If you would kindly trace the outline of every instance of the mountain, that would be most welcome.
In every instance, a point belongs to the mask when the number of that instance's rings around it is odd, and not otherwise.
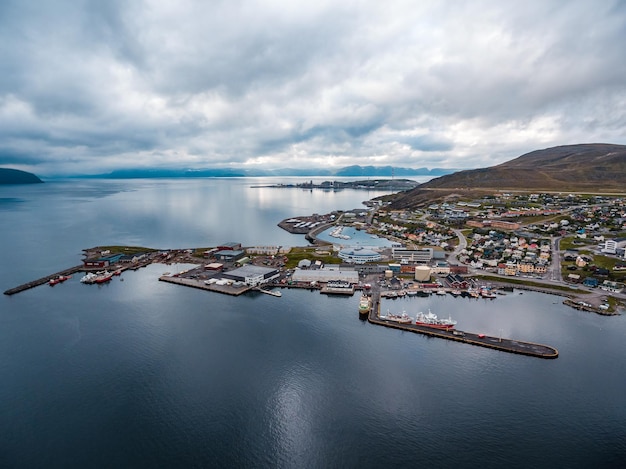
[[[388,166],[360,166],[356,165],[333,170],[318,168],[303,169],[293,168],[269,169],[255,169],[217,168],[196,170],[192,169],[124,169],[112,171],[111,173],[86,176],[82,175],[77,177],[116,179],[143,178],[174,178],[197,177],[290,177],[298,176],[305,177],[372,177],[395,176],[399,177],[416,176],[437,176],[450,173],[454,170],[437,168],[432,169],[424,168],[403,168]]]
[[[410,176],[422,176],[426,175],[435,176],[440,176],[451,172],[454,170],[436,168],[432,169],[424,168],[407,168],[387,166],[363,166],[355,165],[342,168],[336,171],[333,175],[338,177],[342,176],[351,177],[365,176],[370,177],[382,176],[389,177],[395,176],[399,177]]]
[[[0,184],[22,184],[43,183],[43,181],[33,174],[28,172],[13,169],[5,168],[0,168]]]
[[[417,206],[444,198],[452,194],[475,194],[500,190],[517,190],[537,192],[579,192],[602,193],[617,192],[622,193],[626,191],[626,146],[609,144],[579,144],[549,148],[528,153],[502,164],[486,168],[460,171],[431,180],[412,190],[401,193],[386,200],[392,200],[392,207],[399,208]]]

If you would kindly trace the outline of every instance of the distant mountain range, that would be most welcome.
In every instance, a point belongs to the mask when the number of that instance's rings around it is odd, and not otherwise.
[[[0,184],[22,184],[43,183],[43,181],[33,174],[28,172],[12,169],[4,168],[0,168]]]
[[[453,194],[467,194],[499,190],[519,190],[537,192],[584,192],[595,193],[626,192],[626,146],[609,144],[579,144],[556,147],[530,152],[508,162],[488,168],[460,171],[430,180],[414,189],[386,198],[392,201],[392,207],[399,208],[415,207],[441,199]]]
[[[453,169],[431,168],[406,168],[387,166],[360,166],[356,165],[341,168],[337,170],[317,169],[304,169],[290,168],[261,170],[263,169],[242,169],[220,168],[196,170],[188,169],[126,169],[116,170],[109,173],[79,177],[120,179],[139,178],[174,178],[197,177],[270,177],[274,176],[285,177],[293,176],[312,177],[397,177],[424,176],[439,176],[453,172]]]

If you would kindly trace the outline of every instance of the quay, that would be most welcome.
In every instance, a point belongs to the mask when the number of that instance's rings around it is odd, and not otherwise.
[[[179,277],[175,277],[167,275],[159,276],[159,281],[195,288],[215,292],[221,293],[233,296],[238,296],[254,288],[248,285],[239,287],[235,287],[231,285],[227,285],[207,284],[200,280]]]
[[[376,296],[373,300],[373,305],[368,317],[368,322],[373,324],[402,330],[469,344],[493,349],[506,352],[548,359],[554,359],[558,357],[558,350],[553,347],[541,344],[504,338],[457,330],[450,331],[440,330],[414,324],[403,324],[393,321],[380,319],[380,297]]]
[[[84,270],[83,265],[78,265],[50,275],[41,278],[18,286],[4,291],[4,295],[11,295],[36,287],[48,283],[52,279],[57,278],[60,276],[68,276]]]

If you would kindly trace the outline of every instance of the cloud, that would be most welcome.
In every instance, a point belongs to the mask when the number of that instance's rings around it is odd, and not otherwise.
[[[0,163],[44,174],[93,173],[127,166],[204,168],[217,166],[322,167],[362,164],[468,168],[493,165],[546,146],[587,142],[626,143],[626,65],[622,46],[626,39],[626,5],[622,2],[559,1],[499,2],[494,0],[357,2],[218,1],[214,2],[137,0],[104,2],[61,0],[57,1],[4,1],[0,6]]]

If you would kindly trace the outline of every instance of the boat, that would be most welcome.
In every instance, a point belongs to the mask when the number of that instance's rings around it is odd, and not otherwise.
[[[95,283],[95,279],[97,276],[96,274],[92,272],[89,272],[83,276],[80,280],[81,284],[82,283],[90,284]]]
[[[118,269],[113,272],[114,277],[115,276],[120,276],[122,272],[122,269]]]
[[[413,320],[410,316],[408,316],[406,312],[403,311],[401,314],[397,314],[391,313],[387,310],[387,314],[379,317],[382,319],[400,323],[403,324],[410,324],[414,321]]]
[[[360,315],[361,314],[367,314],[371,311],[372,303],[371,299],[370,297],[366,295],[362,295],[359,302],[359,307],[358,307]]]
[[[109,272],[105,270],[106,271],[100,272],[98,273],[94,279],[94,283],[99,284],[105,283],[111,280],[113,276],[113,273]]]
[[[480,295],[484,298],[489,298],[491,299],[496,298],[496,294],[487,288],[481,288],[480,293]]]
[[[51,278],[48,282],[49,285],[52,286],[65,281],[71,278],[71,274],[70,276],[66,276],[60,275],[59,276],[55,278]]]
[[[415,322],[416,325],[424,326],[437,329],[446,330],[450,330],[454,328],[457,323],[458,322],[450,318],[446,319],[440,319],[433,313],[429,309],[428,313],[420,312],[417,316]]]
[[[407,290],[406,293],[409,296],[417,296],[418,292],[415,290]]]
[[[450,291],[451,295],[455,296],[456,297],[461,295],[462,294],[461,290],[455,289],[454,289]]]
[[[446,290],[442,289],[438,289],[440,290],[437,290],[436,294],[441,296],[445,296],[446,294]]]

